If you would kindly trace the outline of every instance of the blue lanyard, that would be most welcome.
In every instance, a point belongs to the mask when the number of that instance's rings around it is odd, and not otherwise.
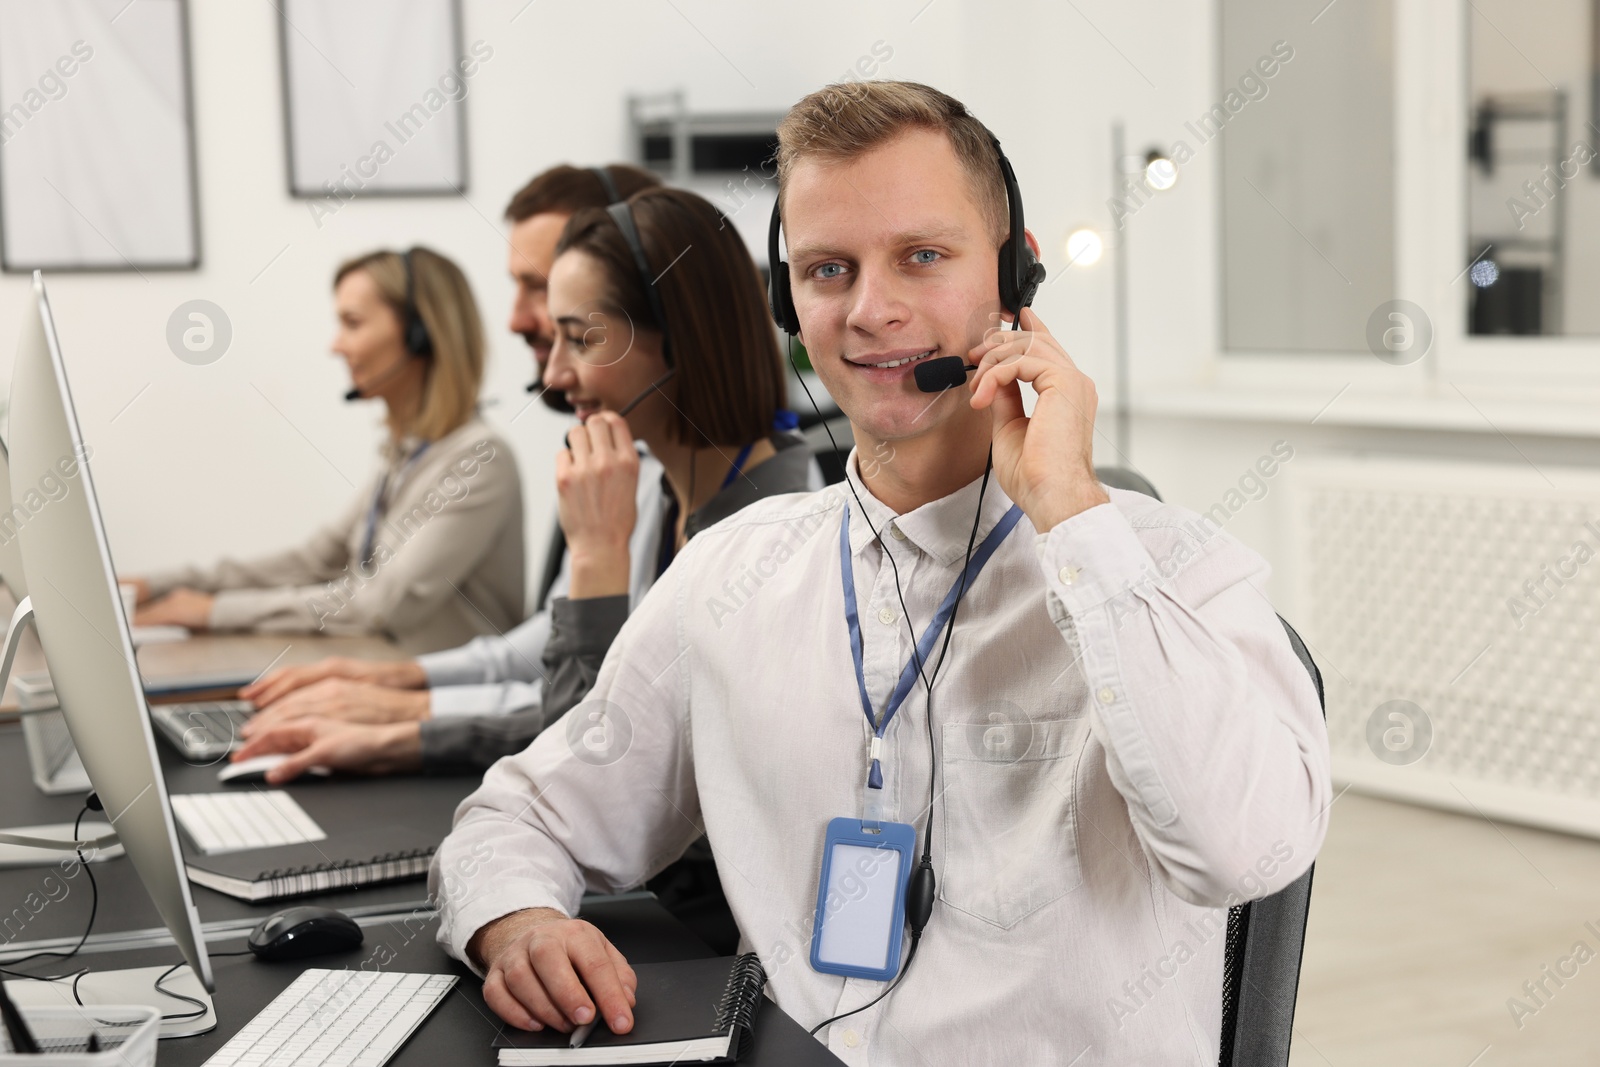
[[[376,526],[381,515],[386,509],[388,493],[391,483],[391,479],[386,475],[379,483],[368,513],[359,561],[360,565],[365,566],[370,563],[375,545]],[[392,480],[396,486],[402,482],[405,476],[420,459],[430,446],[431,442],[424,442],[404,463]]]
[[[990,557],[1021,518],[1023,509],[1014,503],[979,546],[939,607],[917,646],[914,657],[906,664],[891,695],[881,722],[875,720],[865,681],[863,647],[857,608],[849,535],[849,507],[846,503],[841,524],[840,549],[845,612],[862,709],[875,735],[874,754],[881,745],[881,740],[898,709],[909,694],[919,674],[919,663],[926,663],[940,634],[949,620],[963,587],[970,589]],[[873,754],[867,782],[869,788],[881,789],[883,784],[879,757]]]
[[[719,491],[727,489],[742,472],[743,467],[753,449],[754,441],[745,445],[737,455],[731,467],[720,486]]]
[[[658,554],[657,578],[663,575],[675,556],[676,523],[678,510],[676,497],[672,497],[668,506],[664,523],[660,550]],[[719,488],[719,493],[729,487],[741,473],[754,444],[752,442],[745,445],[737,455]]]

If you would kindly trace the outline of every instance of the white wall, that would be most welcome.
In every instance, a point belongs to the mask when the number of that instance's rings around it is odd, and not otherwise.
[[[306,203],[286,196],[276,14],[274,5],[190,0],[204,266],[198,272],[53,276],[50,289],[118,568],[132,573],[191,559],[265,550],[291,542],[337,511],[374,464],[381,415],[374,404],[346,405],[344,366],[327,352],[333,326],[328,282],[338,261],[372,247],[426,243],[458,259],[471,279],[490,330],[489,415],[517,449],[526,487],[530,554],[538,555],[554,509],[549,470],[565,422],[536,405],[523,411],[531,362],[524,345],[503,330],[510,294],[500,213],[509,194],[535,172],[558,161],[595,162],[625,157],[625,95],[684,87],[694,110],[778,109],[842,74],[881,40],[894,50],[879,76],[925,80],[963,98],[997,131],[1015,162],[1052,275],[1037,308],[1109,394],[1110,280],[1105,266],[1061,274],[1062,242],[1072,224],[1106,221],[1110,117],[1126,116],[1132,147],[1169,142],[1208,101],[1213,33],[1206,5],[1084,0],[1074,6],[1018,0],[1005,5],[958,0],[753,5],[722,0],[592,0],[464,0],[464,38],[495,50],[469,84],[470,188],[465,198],[379,199],[353,203],[317,226]],[[1193,377],[1215,336],[1210,163],[1201,159],[1164,203],[1139,217],[1135,283],[1135,351],[1152,377]],[[195,367],[176,360],[163,340],[167,317],[178,304],[199,297],[227,312],[235,330],[229,352],[216,364]],[[17,336],[26,278],[0,277],[0,339]],[[9,381],[10,343],[0,342],[0,374]]]

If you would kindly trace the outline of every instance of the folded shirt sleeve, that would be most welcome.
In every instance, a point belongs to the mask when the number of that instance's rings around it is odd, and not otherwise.
[[[334,521],[320,528],[305,542],[291,549],[243,560],[223,559],[209,566],[187,566],[157,571],[145,576],[152,596],[157,598],[181,586],[217,595],[235,590],[252,592],[286,586],[302,586],[335,579],[349,562],[348,542],[351,529],[362,511],[362,494]],[[231,628],[235,619],[226,616],[220,623],[214,616],[211,624],[218,629]],[[370,495],[371,485],[363,488],[362,493]]]
[[[1126,800],[1136,833],[1155,873],[1178,896],[1199,906],[1227,906],[1281,889],[1309,867],[1325,835],[1332,787],[1327,735],[1318,695],[1262,588],[1270,570],[1261,557],[1200,516],[1168,505],[1136,511],[1133,521],[1112,503],[1086,510],[1036,538],[1048,612],[1080,663],[1088,685],[1091,729],[1105,749],[1111,781]],[[1258,872],[1267,866],[1275,870],[1268,880]]]
[[[457,810],[453,829],[436,852],[430,873],[430,894],[440,908],[439,940],[453,956],[470,963],[466,948],[479,928],[508,914],[540,906],[574,915],[584,892],[618,893],[636,887],[669,864],[703,833],[688,726],[688,663],[680,644],[677,621],[679,593],[671,569],[646,597],[612,645],[591,696],[604,703],[606,720],[584,723],[578,732],[558,723],[543,732],[524,751],[495,763]]]

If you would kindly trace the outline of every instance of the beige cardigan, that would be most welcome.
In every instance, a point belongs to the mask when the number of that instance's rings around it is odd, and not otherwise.
[[[148,577],[154,596],[183,585],[216,594],[210,622],[213,629],[282,633],[375,634],[389,636],[411,654],[454,647],[482,634],[499,634],[525,617],[523,509],[517,465],[509,446],[477,418],[432,444],[413,464],[406,463],[421,443],[413,439],[384,446],[385,469],[363,486],[349,508],[300,547],[247,561],[224,560],[209,568],[182,567]],[[380,479],[390,479],[389,500],[376,526],[370,565],[361,566],[360,557]]]

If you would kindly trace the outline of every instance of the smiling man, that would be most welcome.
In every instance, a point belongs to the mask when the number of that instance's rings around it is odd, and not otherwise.
[[[780,199],[794,314],[814,367],[856,434],[845,487],[766,499],[700,534],[658,582],[611,647],[590,698],[518,756],[499,762],[462,806],[432,871],[442,910],[441,941],[485,976],[485,1000],[512,1026],[566,1030],[600,1016],[617,1032],[631,1028],[637,981],[623,956],[574,913],[584,890],[621,891],[640,884],[706,832],[745,948],[760,954],[774,1000],[848,1063],[1216,1063],[1224,938],[1210,935],[1227,906],[1280,889],[1308,868],[1324,836],[1330,792],[1326,737],[1313,686],[1258,586],[1267,564],[1224,533],[1197,542],[1188,511],[1100,485],[1091,470],[1096,390],[1030,309],[1015,332],[984,329],[1018,314],[1001,306],[1000,251],[1011,230],[1001,160],[991,134],[956,100],[920,84],[877,82],[822,90],[799,102],[779,128]],[[929,920],[875,979],[810,960],[829,823],[902,829],[938,882]],[[976,368],[967,385],[931,397],[914,383],[917,364],[954,356]],[[763,580],[730,621],[707,606],[728,576],[759,564]],[[1151,582],[1157,560],[1185,559],[1171,580]],[[1038,392],[1031,416],[1023,407],[1021,381]]]

